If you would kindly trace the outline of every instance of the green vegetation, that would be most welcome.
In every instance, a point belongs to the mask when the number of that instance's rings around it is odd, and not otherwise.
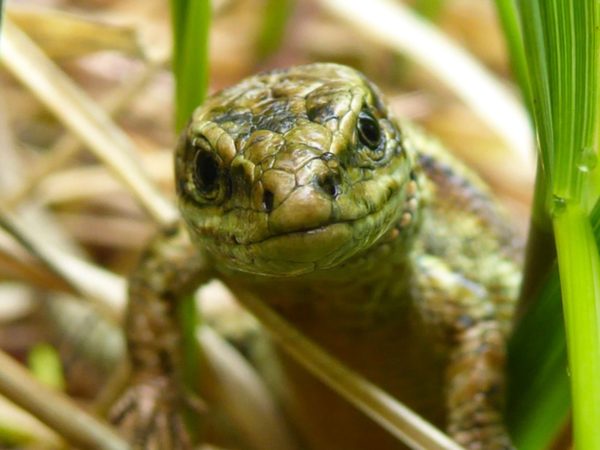
[[[545,286],[518,328],[511,349],[511,405],[509,419],[518,447],[524,449],[542,448],[550,442],[560,424],[564,424],[568,413],[568,399],[564,336],[567,343],[573,412],[573,426],[576,449],[600,449],[600,435],[597,431],[600,422],[600,270],[597,245],[592,226],[596,227],[599,218],[597,209],[590,219],[589,206],[597,200],[594,182],[597,155],[598,57],[598,21],[600,5],[593,1],[572,2],[564,0],[519,2],[524,44],[528,70],[524,73],[513,2],[509,1],[496,1],[512,55],[513,67],[526,99],[531,95],[532,113],[538,137],[540,162],[532,221],[532,239],[534,243],[547,242],[549,218],[552,224],[558,255],[558,269],[551,272]],[[542,247],[530,244],[525,283],[528,296],[536,292],[551,260],[535,250]],[[558,286],[558,275],[562,294],[566,334],[561,324]],[[531,270],[537,264],[537,273]]]
[[[181,130],[189,119],[194,109],[203,102],[207,92],[209,72],[208,55],[208,40],[210,28],[211,4],[210,0],[172,0],[171,4],[174,42],[172,63],[176,84],[176,117],[175,122],[177,130]]]
[[[38,344],[32,348],[28,358],[29,367],[33,375],[40,381],[46,385],[56,389],[63,390],[65,386],[65,382],[63,374],[62,365],[59,355],[55,348],[47,344]]]
[[[257,52],[259,60],[263,60],[272,54],[280,47],[286,32],[286,26],[291,15],[295,4],[294,0],[267,0],[264,9],[264,14],[262,26],[258,37],[257,46]]]

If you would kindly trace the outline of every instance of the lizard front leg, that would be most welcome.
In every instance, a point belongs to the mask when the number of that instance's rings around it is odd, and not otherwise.
[[[418,258],[416,277],[420,310],[426,322],[441,330],[444,345],[448,350],[448,361],[446,371],[446,403],[448,411],[447,430],[455,440],[469,450],[492,450],[511,449],[512,445],[504,425],[503,414],[505,382],[506,328],[499,318],[494,304],[485,288],[453,272],[438,258],[422,255]]]
[[[191,243],[183,226],[177,225],[162,230],[151,242],[130,278],[129,297],[125,329],[129,356],[132,369],[131,386],[125,394],[115,405],[111,413],[112,419],[135,448],[154,449],[191,449],[191,440],[184,424],[182,413],[186,403],[179,371],[182,366],[182,337],[178,321],[177,312],[179,300],[209,279],[211,274],[202,256]]]

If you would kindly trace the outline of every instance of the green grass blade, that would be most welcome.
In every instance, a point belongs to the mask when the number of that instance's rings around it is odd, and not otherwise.
[[[535,188],[530,220],[530,225],[526,249],[525,261],[523,271],[523,280],[517,306],[516,317],[517,322],[530,308],[534,301],[556,258],[556,251],[551,218],[547,206],[549,184],[546,179],[545,172],[538,162],[535,184]]]
[[[185,14],[189,2],[186,0],[171,0],[171,21],[173,33],[172,69],[175,74],[179,72],[179,62],[181,58],[183,41],[185,41]]]
[[[558,269],[555,265],[548,279],[529,312],[519,324],[510,343],[508,364],[509,380],[507,416],[507,424],[516,447],[521,450],[535,450],[547,448],[554,439],[556,432],[567,419],[570,407],[570,387],[567,372],[566,344],[558,273]]]
[[[263,60],[275,52],[280,46],[284,38],[288,21],[292,14],[295,4],[295,0],[267,0],[264,6],[264,16],[262,26],[258,36],[257,49],[258,59]]]
[[[201,350],[196,338],[196,331],[198,324],[198,317],[195,298],[193,295],[187,295],[185,298],[181,299],[178,305],[178,318],[182,333],[183,362],[182,381],[186,389],[187,394],[196,398],[200,397],[199,388],[200,373],[199,354]],[[185,419],[188,429],[194,438],[201,434],[201,428],[202,420],[200,420],[198,413],[191,408],[186,408],[185,415]]]
[[[445,0],[417,0],[414,7],[417,12],[424,17],[432,21],[434,21],[439,16],[442,11],[445,4]]]
[[[573,402],[574,439],[576,448],[587,449],[600,449],[600,434],[598,430],[600,423],[600,329],[598,325],[600,321],[600,261],[596,244],[593,238],[592,229],[587,216],[580,205],[566,205],[565,211],[556,214],[554,220],[564,309]]]
[[[552,120],[555,127],[554,134],[554,172],[553,187],[554,195],[566,199],[574,199],[578,202],[587,201],[583,197],[582,186],[591,166],[595,165],[596,157],[594,148],[597,99],[598,52],[596,32],[598,2],[589,0],[576,2],[555,0],[551,2],[543,2],[543,12],[546,17],[548,46],[554,51],[549,52],[549,75],[552,92]]]
[[[524,41],[528,64],[528,69],[533,107],[533,115],[541,149],[540,156],[541,167],[545,174],[547,184],[551,183],[551,163],[554,146],[552,141],[553,133],[553,125],[551,113],[551,98],[548,71],[548,58],[540,5],[537,0],[520,0],[519,4],[523,26],[522,27]]]
[[[548,195],[546,178],[542,166],[538,164],[533,203],[524,270],[524,281],[522,286],[517,315],[522,316],[532,303],[541,284],[548,274],[555,257],[554,239],[551,221],[547,206]],[[497,13],[504,35],[513,74],[520,88],[523,98],[533,121],[534,115],[532,94],[525,51],[516,0],[495,0]]]
[[[211,0],[171,0],[171,8],[173,35],[173,71],[175,79],[175,122],[177,131],[181,131],[190,118],[194,110],[204,101],[208,89],[209,67],[209,39],[211,8]],[[182,381],[190,397],[197,397],[200,377],[199,356],[200,349],[196,341],[195,332],[198,322],[194,297],[190,295],[180,301],[178,308],[179,323],[182,331],[182,344],[183,356]],[[185,414],[187,426],[194,439],[201,434],[199,418],[197,412],[187,407]]]
[[[532,97],[529,79],[527,69],[527,65],[518,14],[515,0],[496,0],[495,3],[497,12],[503,31],[507,47],[513,74],[520,88],[526,104],[531,114],[532,110]]]
[[[600,449],[600,435],[597,431],[600,420],[600,261],[586,207],[593,200],[590,175],[597,158],[595,146],[598,72],[598,39],[597,32],[599,3],[591,0],[572,2],[565,0],[521,0],[519,4],[523,28],[533,99],[533,110],[540,147],[540,158],[544,171],[537,191],[538,200],[548,205],[545,212],[538,205],[534,212],[540,216],[551,212],[557,247],[569,361],[576,449]],[[556,374],[547,381],[545,388],[554,389],[556,403],[547,403],[551,395],[539,396],[538,403],[532,406],[538,410],[538,420],[546,412],[546,424],[550,419],[556,421],[565,416],[563,409],[557,404],[564,404],[565,395],[556,386],[565,386],[559,379],[561,367],[555,367]],[[535,369],[539,374],[553,359],[560,362],[560,344],[556,342]],[[555,331],[550,337],[555,340],[561,331]],[[549,193],[541,201],[540,191]],[[536,391],[532,387],[524,395],[530,395]],[[552,408],[561,410],[552,417]],[[535,439],[521,438],[530,443]]]
[[[196,0],[192,1],[180,0],[171,0],[173,31],[173,69],[176,85],[175,118],[176,128],[179,132],[191,116],[194,109],[202,103],[206,95],[208,84],[208,45],[211,11],[211,5],[209,0]]]

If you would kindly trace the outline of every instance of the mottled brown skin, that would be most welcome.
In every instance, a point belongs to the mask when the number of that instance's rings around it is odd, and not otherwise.
[[[375,87],[358,72],[335,64],[315,64],[257,75],[215,95],[194,113],[176,153],[176,178],[182,213],[194,245],[181,227],[154,241],[132,278],[128,336],[136,382],[133,391],[153,392],[157,400],[144,410],[131,394],[119,403],[116,415],[127,433],[148,448],[187,448],[178,412],[186,395],[178,390],[179,338],[174,313],[177,298],[216,274],[231,287],[253,291],[298,328],[338,358],[448,432],[468,449],[506,449],[511,447],[502,421],[505,345],[519,282],[518,245],[491,195],[479,179],[411,125],[392,118]],[[403,446],[283,356],[281,367],[289,394],[286,407],[310,449],[391,449]],[[143,430],[157,430],[152,437]]]

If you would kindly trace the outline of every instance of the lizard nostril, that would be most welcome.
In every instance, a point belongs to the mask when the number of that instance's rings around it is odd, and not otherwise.
[[[331,197],[335,198],[339,193],[339,185],[336,179],[333,174],[330,173],[317,179],[317,184],[322,190],[325,193]]]
[[[263,207],[266,212],[269,213],[273,210],[274,199],[274,195],[271,191],[267,190],[265,190],[263,194]]]

